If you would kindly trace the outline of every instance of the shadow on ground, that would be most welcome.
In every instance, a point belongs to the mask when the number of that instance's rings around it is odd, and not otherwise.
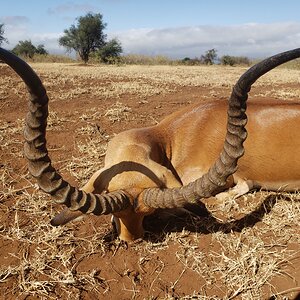
[[[162,242],[168,233],[173,232],[180,232],[184,229],[189,231],[203,234],[207,234],[219,232],[227,233],[232,232],[240,232],[245,228],[252,227],[263,219],[263,217],[271,212],[277,201],[292,201],[289,197],[279,194],[271,194],[266,197],[257,207],[256,209],[243,217],[239,219],[227,222],[222,222],[214,217],[202,202],[196,209],[197,211],[197,216],[188,214],[185,214],[179,217],[177,216],[171,216],[168,218],[161,218],[157,215],[146,217],[144,223],[146,234],[145,239],[154,242]]]

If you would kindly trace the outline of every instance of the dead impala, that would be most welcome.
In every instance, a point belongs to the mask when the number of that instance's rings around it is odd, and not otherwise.
[[[285,101],[253,101],[248,104],[249,120],[247,127],[249,138],[244,127],[247,123],[246,108],[246,101],[252,84],[261,76],[282,63],[300,57],[300,47],[271,57],[250,68],[237,82],[228,101],[212,101],[191,106],[174,113],[155,126],[122,132],[110,141],[107,151],[104,168],[95,173],[82,190],[72,186],[62,178],[52,166],[46,146],[46,124],[48,112],[48,97],[40,79],[26,63],[6,50],[0,48],[0,59],[12,67],[24,81],[30,93],[29,113],[26,118],[24,154],[28,160],[30,173],[36,178],[41,189],[53,196],[56,201],[68,207],[51,221],[53,225],[64,224],[82,214],[92,213],[96,215],[112,213],[117,224],[119,237],[123,240],[129,241],[143,236],[143,217],[158,208],[177,208],[184,207],[188,204],[198,204],[200,199],[218,195],[224,196],[224,190],[236,196],[246,193],[253,188],[272,190],[292,191],[300,189],[300,103]]]

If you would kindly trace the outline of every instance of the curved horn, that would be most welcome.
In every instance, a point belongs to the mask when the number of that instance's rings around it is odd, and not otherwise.
[[[203,176],[188,185],[178,188],[165,189],[153,188],[145,190],[139,197],[148,207],[159,208],[168,208],[181,207],[188,203],[196,203],[202,198],[206,198],[214,195],[223,190],[226,184],[226,179],[237,170],[237,164],[238,160],[244,153],[243,143],[248,135],[245,128],[247,121],[247,117],[245,113],[246,109],[246,103],[251,86],[258,78],[279,65],[296,58],[300,57],[300,47],[293,50],[281,53],[266,59],[257,64],[252,67],[242,75],[235,85],[229,100],[227,127],[227,132],[223,148],[217,160]]]
[[[28,64],[10,52],[0,48],[0,59],[6,63],[20,76],[27,86],[30,95],[29,112],[26,117],[26,122],[24,134],[26,141],[24,147],[25,156],[28,160],[30,173],[36,178],[41,189],[47,193],[52,195],[57,203],[64,204],[72,210],[78,210],[84,213],[92,213],[98,215],[111,213],[123,210],[130,205],[129,196],[122,190],[102,195],[90,193],[86,193],[72,186],[62,178],[52,166],[46,146],[46,131],[48,111],[48,97],[45,89],[41,81],[37,75]]]

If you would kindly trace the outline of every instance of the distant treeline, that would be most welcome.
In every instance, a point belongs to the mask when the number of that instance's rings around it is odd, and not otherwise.
[[[121,65],[184,65],[189,66],[206,65],[208,64],[199,58],[195,58],[173,59],[166,56],[160,55],[152,56],[148,55],[134,54],[129,54],[125,55],[122,55],[116,59],[110,61],[110,64]],[[69,56],[64,55],[60,55],[46,54],[35,53],[33,56],[29,57],[21,54],[20,56],[27,61],[32,62],[66,63],[75,62],[80,62],[81,60],[77,58],[73,58]],[[249,65],[253,62],[246,57],[239,57],[226,55],[221,57],[220,59],[216,59],[212,64],[218,64],[234,66],[235,65]],[[99,60],[91,55],[89,62],[93,64],[99,63]]]
[[[236,65],[244,65],[249,66],[252,62],[250,59],[244,56],[235,56],[225,55],[219,58],[215,56],[216,57],[210,58],[203,55],[198,58],[192,58],[186,57],[182,59],[172,59],[166,56],[159,55],[155,56],[151,56],[136,54],[127,54],[129,55],[124,55],[120,57],[120,62],[124,64],[150,65],[185,65],[189,66],[206,65],[210,65],[217,64],[233,66]]]
[[[242,56],[235,56],[225,55],[223,56],[215,59],[213,63],[209,63],[212,64],[217,64],[233,66],[236,65],[244,65],[248,66],[252,63],[250,59],[248,57]],[[184,64],[187,65],[199,65],[208,64],[207,62],[200,57],[201,58],[195,58],[191,59],[187,57],[182,60],[183,65]]]

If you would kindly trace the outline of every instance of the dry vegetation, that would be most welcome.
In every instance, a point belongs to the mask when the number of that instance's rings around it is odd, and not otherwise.
[[[300,292],[300,234],[299,230],[300,206],[300,196],[296,194],[277,194],[258,191],[239,198],[220,203],[213,198],[204,200],[207,210],[202,218],[187,216],[181,218],[172,216],[167,220],[154,216],[146,220],[147,233],[144,240],[128,245],[118,242],[113,234],[108,216],[98,217],[91,216],[77,222],[56,228],[49,224],[50,219],[62,208],[52,203],[51,199],[39,191],[34,180],[29,176],[22,151],[22,134],[23,120],[26,109],[26,91],[21,81],[5,65],[0,65],[0,106],[2,113],[0,127],[0,299],[208,299],[275,299],[294,299]],[[245,69],[237,67],[127,66],[83,66],[67,64],[42,64],[36,63],[32,66],[41,76],[51,98],[48,137],[48,147],[56,167],[69,180],[75,184],[81,185],[97,170],[102,166],[107,144],[114,134],[126,129],[154,124],[164,116],[184,105],[194,102],[227,97],[233,84]],[[263,77],[253,88],[250,96],[258,98],[268,97],[299,100],[300,70],[277,69]]]

